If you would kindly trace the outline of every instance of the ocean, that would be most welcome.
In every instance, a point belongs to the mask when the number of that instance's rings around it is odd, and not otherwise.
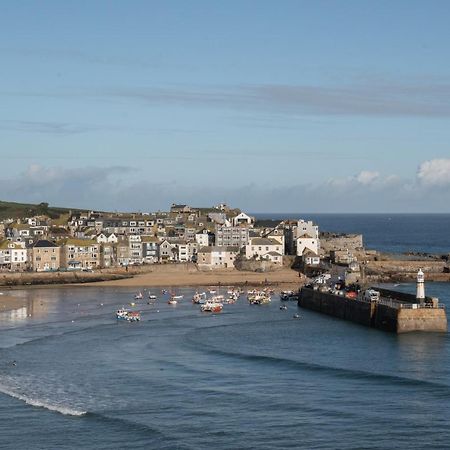
[[[281,310],[276,296],[270,305],[250,306],[243,297],[235,305],[225,305],[222,314],[203,313],[191,301],[194,288],[176,289],[184,298],[177,306],[170,306],[159,288],[150,290],[159,297],[155,304],[139,303],[142,319],[139,323],[116,322],[114,313],[117,308],[128,305],[138,290],[150,294],[145,288],[102,288],[94,286],[27,289],[12,292],[26,300],[26,308],[0,314],[0,449],[180,449],[446,449],[450,448],[450,341],[447,333],[415,333],[395,335],[301,309],[291,302],[287,311]],[[438,297],[450,308],[450,291],[448,283],[427,283],[427,294]],[[414,293],[414,284],[402,284],[395,288]],[[433,238],[441,243],[449,238],[445,234]],[[330,224],[337,226],[338,218],[330,219]]]

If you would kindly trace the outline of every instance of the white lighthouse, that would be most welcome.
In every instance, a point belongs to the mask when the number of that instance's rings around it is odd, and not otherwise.
[[[420,268],[417,274],[417,292],[416,297],[422,304],[425,299],[425,295],[424,276],[424,272]]]

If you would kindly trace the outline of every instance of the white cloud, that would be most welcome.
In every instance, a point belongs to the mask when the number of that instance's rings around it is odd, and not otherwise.
[[[395,175],[385,175],[376,171],[364,170],[354,175],[343,176],[311,184],[292,181],[287,185],[270,186],[262,183],[251,183],[227,186],[218,183],[207,190],[201,181],[193,184],[187,179],[166,179],[162,181],[144,179],[139,169],[127,167],[93,167],[67,168],[31,165],[21,174],[8,180],[0,179],[0,200],[34,203],[47,202],[54,206],[106,210],[139,211],[165,210],[174,202],[208,206],[223,202],[250,212],[289,212],[293,213],[312,212],[450,212],[450,190],[423,182],[429,174],[433,174],[432,180],[436,181],[436,168],[447,167],[447,177],[449,172],[449,159],[439,163],[425,161],[419,168],[420,177],[401,178]],[[437,178],[450,185],[450,179],[441,174]]]
[[[374,171],[370,171],[364,170],[359,173],[356,177],[356,179],[360,184],[365,185],[369,185],[376,181],[380,176],[379,172]]]
[[[425,185],[432,186],[445,186],[450,185],[450,159],[434,159],[423,162],[419,167],[417,176],[420,182]]]
[[[334,188],[342,190],[353,189],[357,186],[361,185],[367,187],[371,186],[376,187],[381,187],[388,182],[392,182],[394,176],[381,177],[379,172],[375,171],[364,170],[353,176],[331,178],[326,182],[326,186],[330,188],[335,189]]]

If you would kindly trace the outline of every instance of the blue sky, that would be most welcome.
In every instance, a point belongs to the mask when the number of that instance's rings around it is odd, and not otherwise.
[[[173,201],[194,204],[215,204],[223,201],[253,212],[450,212],[450,59],[448,55],[450,2],[444,1],[192,1],[78,1],[6,2],[0,16],[0,82],[0,151],[2,158],[0,199],[15,201],[47,201],[52,204],[101,209],[142,210],[165,209]]]

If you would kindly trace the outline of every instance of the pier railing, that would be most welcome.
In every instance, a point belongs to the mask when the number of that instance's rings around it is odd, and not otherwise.
[[[357,302],[372,303],[384,305],[396,309],[445,309],[445,305],[439,303],[435,304],[428,302],[422,304],[394,299],[395,298],[381,296],[378,300],[372,300],[365,298],[362,295],[355,298],[351,298],[351,300]],[[343,299],[349,297],[345,297],[344,294],[339,295],[334,292],[330,291],[320,291],[324,293],[330,294]]]
[[[391,299],[385,298],[381,298],[378,300],[372,301],[375,303],[384,305],[392,308],[399,309],[445,309],[445,305],[441,304],[435,305],[428,303],[423,304],[415,303],[406,303],[399,301]],[[370,299],[366,299],[362,297],[356,300],[361,301],[368,303],[372,302]]]

